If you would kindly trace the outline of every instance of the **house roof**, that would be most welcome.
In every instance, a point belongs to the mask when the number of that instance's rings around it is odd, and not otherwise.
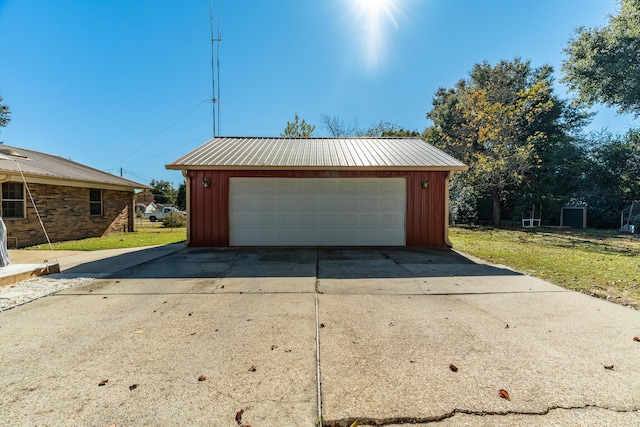
[[[23,174],[28,181],[38,181],[45,182],[53,180],[58,181],[63,181],[77,185],[84,184],[89,184],[98,188],[123,187],[134,189],[143,189],[150,188],[149,186],[113,175],[58,156],[1,144],[0,149],[0,175],[19,177]]]
[[[467,170],[466,165],[419,138],[280,138],[258,137],[220,137],[209,141],[166,166],[167,169],[316,169],[336,168],[344,169],[439,170]]]

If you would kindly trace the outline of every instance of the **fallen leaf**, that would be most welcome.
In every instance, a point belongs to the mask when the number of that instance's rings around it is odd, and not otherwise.
[[[246,320],[249,322],[254,320],[250,318]]]
[[[285,351],[286,353],[290,353],[293,351],[290,349],[286,349]]]
[[[458,371],[457,365],[456,367],[454,364],[450,364],[449,368],[450,368],[451,371],[456,372]]]
[[[358,420],[356,420],[349,426],[351,427],[355,427],[359,426],[359,424]]]
[[[241,410],[237,412],[235,418],[237,423],[240,424],[241,422],[242,416],[244,412],[244,411],[242,408]]]
[[[224,289],[225,285],[223,285],[219,288],[221,289]]]
[[[103,296],[103,299],[107,299],[108,297],[107,296]]]
[[[188,312],[188,316],[192,316],[192,315],[191,311],[189,314]]]
[[[257,369],[255,365],[252,365],[250,369],[249,367],[249,371],[252,372],[256,372]]]
[[[205,375],[201,375],[198,377],[198,381],[204,381],[206,380],[206,376]]]
[[[614,365],[604,365],[604,369],[608,370],[612,370],[614,369]]]
[[[636,342],[640,342],[640,337],[637,337],[637,336],[632,339]]]
[[[279,347],[276,345],[272,345],[271,348],[272,351],[277,348]]]
[[[191,336],[196,335],[196,332],[190,334]]]
[[[132,390],[136,389],[139,385],[138,384],[134,384],[128,387],[130,388],[128,389]]]
[[[320,323],[319,327],[322,328],[326,327],[325,326],[324,323]]]
[[[108,382],[108,378],[107,380],[103,380],[97,385],[100,386],[105,386]]]
[[[509,394],[506,390],[502,389],[498,391],[501,398],[508,400],[510,400],[510,398]]]
[[[390,321],[389,326],[395,326],[393,322],[391,322]]]

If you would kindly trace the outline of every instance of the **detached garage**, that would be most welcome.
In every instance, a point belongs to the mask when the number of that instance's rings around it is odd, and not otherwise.
[[[465,165],[418,138],[273,138],[224,137],[215,138],[165,167],[182,171],[187,180],[188,245],[198,247],[256,246],[448,246],[448,183],[452,172],[466,169]]]

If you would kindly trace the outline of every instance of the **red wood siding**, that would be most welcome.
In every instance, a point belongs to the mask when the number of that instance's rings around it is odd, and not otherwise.
[[[273,171],[214,171],[192,170],[187,173],[190,180],[190,203],[188,210],[190,218],[189,245],[195,247],[225,247],[229,245],[229,178],[236,177],[330,178],[385,177],[403,177],[407,178],[406,239],[406,246],[415,247],[446,247],[445,234],[446,226],[445,222],[447,171],[418,172],[410,171],[385,172],[379,171],[297,171],[293,170]],[[422,189],[421,182],[424,177],[430,181],[427,189]],[[203,180],[207,176],[210,180],[210,188],[204,188]]]

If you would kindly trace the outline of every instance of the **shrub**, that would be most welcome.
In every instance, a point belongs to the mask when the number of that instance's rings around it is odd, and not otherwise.
[[[180,228],[186,226],[186,216],[182,214],[175,213],[171,213],[166,215],[163,221],[163,226],[167,228]]]

